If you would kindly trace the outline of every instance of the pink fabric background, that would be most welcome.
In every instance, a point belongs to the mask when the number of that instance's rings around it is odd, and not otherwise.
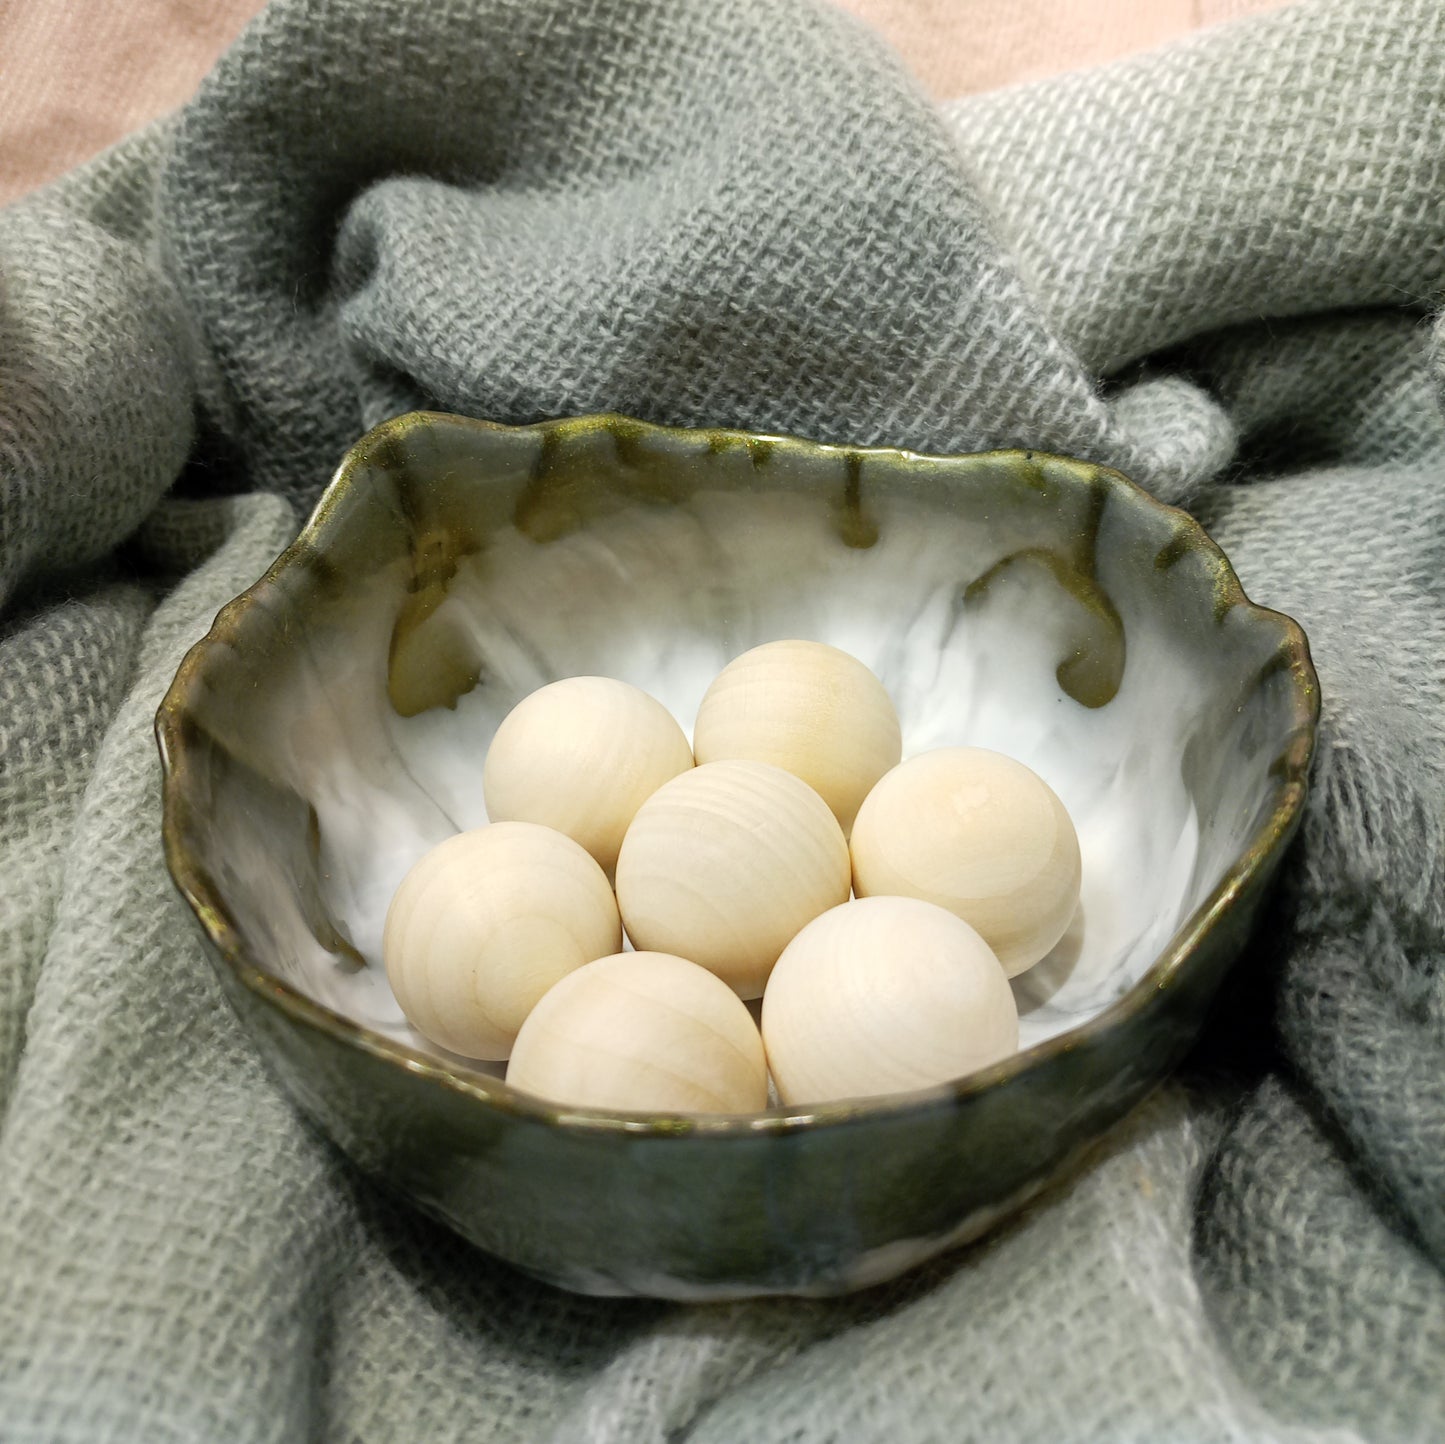
[[[27,192],[187,99],[212,63],[260,6],[259,0],[128,0],[100,5],[91,0],[0,0],[0,204]],[[1080,67],[1155,46],[1189,29],[1280,5],[1283,0],[839,0],[842,5],[870,22],[896,46],[932,95],[945,98]]]
[[[882,31],[936,98],[945,99],[1097,64],[1126,54],[1153,48],[1187,31],[1251,13],[1280,7],[1284,0],[834,0]]]

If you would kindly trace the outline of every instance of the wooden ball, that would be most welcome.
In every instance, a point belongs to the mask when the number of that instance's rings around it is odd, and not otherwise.
[[[886,690],[870,669],[844,651],[815,641],[789,640],[764,644],[737,657],[716,677],[703,698],[694,729],[694,753],[699,764],[728,759],[747,759],[777,765],[808,783],[830,806],[846,834],[863,799],[880,777],[900,761],[901,733],[898,717]]]
[[[767,1106],[767,1073],[761,1038],[745,1004],[715,975],[681,958],[663,953],[643,951],[616,954],[585,965],[558,982],[535,1007],[518,1034],[505,1077],[509,1086],[574,1107],[649,1112],[735,1113],[757,1111]]]
[[[617,897],[626,929],[635,947],[685,956],[719,976],[744,999],[760,996],[774,961],[794,935],[815,916],[849,897],[848,847],[834,815],[813,789],[780,768],[752,761],[724,761],[705,764],[664,784],[639,810],[623,843],[617,867]]]
[[[785,949],[771,975],[763,1000],[762,1031],[769,1065],[782,1102],[793,1106],[910,1091],[947,1082],[1007,1057],[1018,1049],[1018,1010],[1002,967],[977,932],[948,910],[912,898],[880,897],[847,902],[814,919]]]
[[[478,1059],[505,1060],[524,1019],[549,987],[574,970],[621,947],[620,919],[608,880],[593,857],[562,833],[530,823],[503,822],[455,835],[426,853],[402,880],[388,910],[381,949],[389,982],[405,1016],[420,1033],[454,1052]]]
[[[540,688],[520,701],[502,722],[486,755],[482,788],[491,821],[527,821],[554,828],[579,842],[609,874],[614,870],[622,839],[640,804],[663,783],[694,765],[686,734],[662,704],[632,685],[606,677],[583,676],[563,679]]]
[[[1079,845],[1072,821],[1056,794],[1026,766],[997,752],[974,748],[946,748],[919,754],[882,777],[860,809],[851,838],[854,889],[858,897],[897,895],[920,898],[945,907],[973,926],[995,952],[1008,975],[1018,975],[1046,955],[1067,929],[1078,902],[1081,871]]]

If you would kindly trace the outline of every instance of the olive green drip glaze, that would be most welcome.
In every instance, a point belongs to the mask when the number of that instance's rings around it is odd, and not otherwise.
[[[1006,555],[961,590],[964,606],[976,604],[986,595],[995,578],[1021,563],[1034,563],[1046,569],[1063,591],[1079,604],[1082,614],[1075,644],[1057,664],[1055,676],[1064,693],[1083,706],[1098,709],[1114,699],[1122,682],[1126,661],[1126,640],[1122,620],[1113,602],[1096,578],[1097,539],[1108,491],[1103,479],[1096,474],[1090,479],[1089,512],[1079,533],[1066,550],[1030,546]],[[1039,489],[1046,489],[1048,479],[1041,474]]]
[[[1189,533],[1180,529],[1157,552],[1153,564],[1156,571],[1164,572],[1171,569],[1194,550]]]
[[[394,623],[388,654],[387,694],[392,706],[399,716],[412,717],[439,705],[454,709],[459,699],[480,683],[482,671],[467,638],[456,629],[435,622],[428,626],[448,595],[449,583],[455,574],[457,557],[449,556],[435,535],[421,540],[413,559],[416,575]]]
[[[618,497],[656,505],[679,504],[687,499],[692,489],[676,454],[659,445],[652,427],[623,418],[613,418],[604,432],[557,425],[543,430],[531,477],[516,502],[513,520],[518,530],[540,544],[554,541],[577,530],[596,512],[599,494],[611,493]],[[714,454],[721,452],[714,435],[707,449]],[[598,437],[611,444],[604,450],[597,447]]]
[[[407,523],[410,552],[406,591],[393,627],[388,653],[387,680],[388,699],[398,715],[409,718],[439,705],[454,709],[459,698],[480,684],[481,669],[469,638],[458,629],[430,622],[446,599],[461,560],[479,549],[480,544],[458,519],[429,515],[425,500],[404,467],[392,476],[397,503]]]
[[[1287,734],[1285,745],[1272,761],[1267,773],[1271,779],[1285,779],[1298,776],[1302,768],[1308,767],[1314,744],[1314,730],[1311,724],[1299,724]]]
[[[1281,673],[1291,671],[1296,664],[1296,659],[1289,647],[1282,645],[1266,659],[1246,687],[1246,696],[1263,687],[1272,678]]]
[[[329,557],[315,547],[308,547],[299,554],[301,562],[315,579],[319,588],[324,595],[333,598],[343,595],[348,585],[347,573]]]
[[[1038,491],[1046,496],[1052,494],[1054,487],[1045,468],[1032,451],[1026,451],[1017,459],[1017,475],[1020,481],[1031,489]]]
[[[1236,579],[1217,572],[1215,576],[1215,583],[1212,601],[1212,615],[1216,624],[1222,624],[1230,611],[1245,599]]]
[[[879,534],[876,522],[862,504],[862,472],[863,458],[858,452],[850,451],[844,457],[845,482],[841,502],[833,507],[835,524],[840,538],[847,547],[866,550],[876,544]]]
[[[1244,599],[1237,582],[1227,568],[1221,570],[1202,540],[1202,534],[1192,527],[1180,527],[1156,553],[1153,564],[1156,572],[1167,572],[1188,556],[1200,556],[1213,573],[1214,587],[1212,602],[1212,614],[1215,623],[1222,623],[1229,611]]]
[[[559,430],[549,429],[541,434],[539,451],[529,481],[517,499],[514,512],[514,524],[521,533],[540,543],[553,541],[577,529],[585,519],[582,502],[595,472],[595,466],[580,464],[574,450],[567,445],[567,439]]]
[[[349,972],[356,972],[367,967],[366,959],[337,927],[320,895],[320,823],[315,807],[308,804],[305,844],[307,866],[298,870],[298,899],[303,917],[309,930],[321,946],[336,957],[339,965]]]
[[[775,442],[770,438],[723,430],[713,430],[705,433],[707,451],[711,456],[720,457],[733,450],[742,450],[747,454],[754,468],[761,468],[769,462],[775,450]]]
[[[615,475],[607,477],[616,491],[632,499],[656,505],[675,505],[688,500],[691,489],[681,474],[677,458],[658,446],[651,430],[638,422],[618,418],[611,429],[617,465]]]
[[[1234,687],[1222,710],[1224,715],[1240,714],[1250,707],[1255,698],[1277,678],[1283,679],[1283,686],[1294,687],[1301,684],[1297,675],[1300,661],[1297,650],[1288,639],[1266,657],[1253,671],[1243,676]],[[1292,756],[1292,748],[1299,734],[1298,730],[1288,736],[1283,756]],[[1305,740],[1308,745],[1312,730],[1306,727]],[[1192,784],[1193,780],[1186,773],[1186,781]],[[1304,691],[1309,691],[1307,682]]]

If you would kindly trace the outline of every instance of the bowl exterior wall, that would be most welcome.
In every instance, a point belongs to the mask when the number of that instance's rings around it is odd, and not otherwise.
[[[1073,1170],[1107,1132],[1174,1068],[1193,1044],[1221,980],[1246,939],[1276,869],[1257,872],[1222,922],[1201,938],[1193,966],[1112,1032],[1086,1040],[1003,1082],[908,1112],[720,1136],[687,1130],[625,1138],[515,1111],[396,1064],[277,999],[261,978],[249,983],[206,941],[228,997],[273,1071],[298,1105],[367,1172],[482,1248],[541,1280],[578,1292],[704,1301],[763,1295],[833,1295],[875,1285],[983,1234]]]

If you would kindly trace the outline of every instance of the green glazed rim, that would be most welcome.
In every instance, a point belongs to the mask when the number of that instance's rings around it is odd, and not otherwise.
[[[1178,928],[1158,958],[1121,997],[1087,1021],[958,1081],[883,1099],[795,1108],[780,1107],[749,1115],[646,1115],[563,1108],[509,1089],[496,1077],[425,1055],[320,1005],[250,960],[215,882],[187,844],[193,828],[192,764],[185,742],[190,705],[214,653],[239,646],[249,615],[287,570],[317,557],[321,531],[348,500],[354,472],[381,453],[391,452],[408,432],[441,423],[488,432],[532,432],[557,448],[592,431],[665,445],[705,443],[714,452],[732,446],[764,447],[770,455],[835,458],[855,472],[864,459],[894,469],[966,459],[892,448],[839,446],[786,436],[718,428],[692,429],[658,426],[613,413],[559,419],[517,427],[441,413],[412,412],[375,426],[349,450],[305,526],[258,581],[220,609],[207,635],[189,649],[156,714],[155,731],[162,767],[162,839],[167,868],[217,955],[244,986],[295,1022],[445,1088],[517,1116],[559,1128],[625,1136],[730,1136],[785,1133],[804,1128],[834,1127],[956,1104],[1127,1025],[1155,992],[1175,986],[1210,933],[1267,868],[1297,827],[1307,792],[1320,712],[1319,686],[1305,634],[1292,618],[1250,602],[1226,556],[1189,513],[1161,502],[1115,470],[1067,457],[1022,450],[967,454],[1029,468],[1042,460],[1090,485],[1104,485],[1126,503],[1168,519],[1173,537],[1155,561],[1161,569],[1192,553],[1203,560],[1213,580],[1215,620],[1239,606],[1270,620],[1280,629],[1279,666],[1291,672],[1293,717],[1286,746],[1270,771],[1277,792],[1271,813],[1210,894]]]

